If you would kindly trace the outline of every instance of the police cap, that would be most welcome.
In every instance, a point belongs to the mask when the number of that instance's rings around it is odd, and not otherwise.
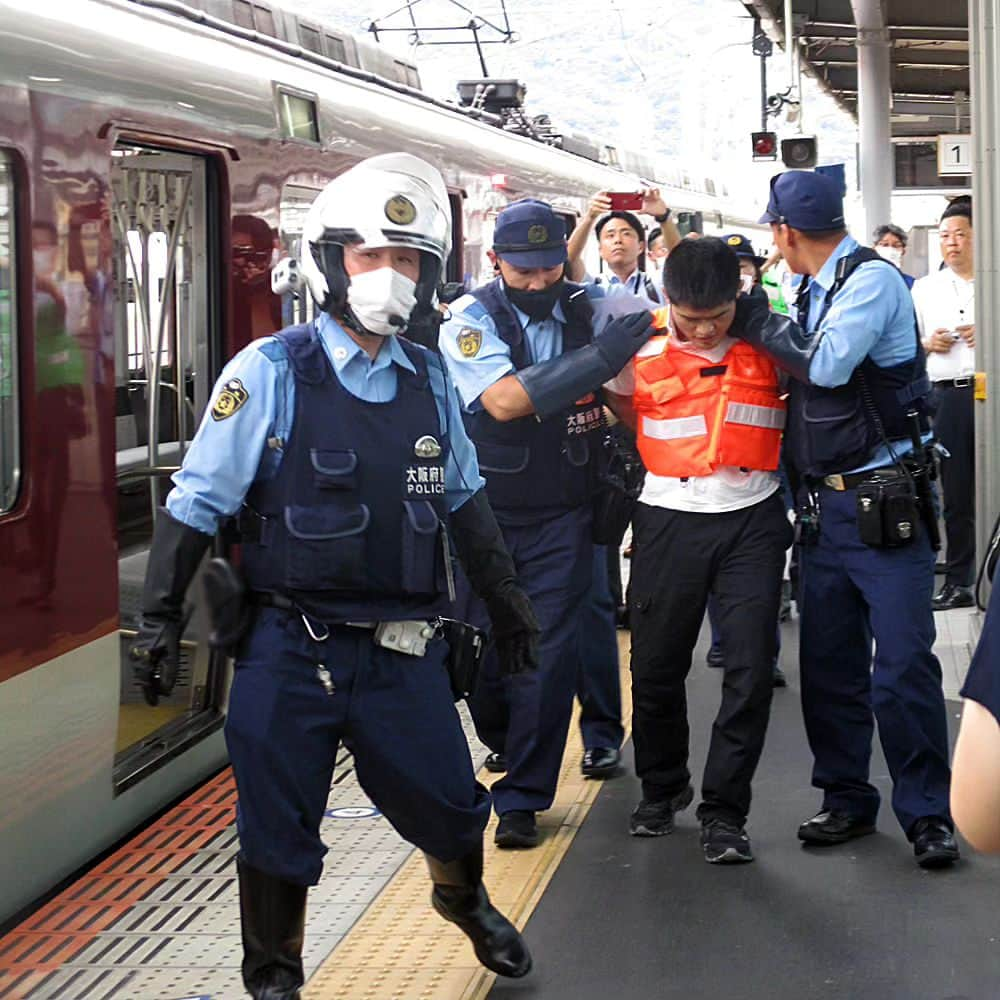
[[[843,197],[839,185],[829,177],[811,171],[791,170],[776,175],[771,179],[769,200],[766,211],[759,221],[763,223],[780,223],[805,232],[833,230],[844,227]]]
[[[723,242],[733,250],[737,257],[752,260],[759,266],[764,263],[765,258],[756,253],[749,239],[740,234],[731,234],[722,237]]]
[[[527,268],[552,268],[566,262],[567,256],[565,223],[547,203],[534,199],[523,199],[508,206],[497,217],[493,240],[493,251],[504,261],[516,267]]]

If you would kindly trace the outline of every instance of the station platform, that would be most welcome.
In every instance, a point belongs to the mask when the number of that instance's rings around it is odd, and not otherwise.
[[[330,847],[322,882],[310,892],[305,951],[306,1000],[479,1000],[506,997],[582,1000],[739,997],[811,1000],[991,1000],[1000,994],[1000,861],[965,853],[954,870],[922,872],[885,802],[877,835],[824,851],[806,850],[795,839],[797,824],[818,810],[798,698],[796,622],[783,626],[782,662],[790,687],[776,690],[767,743],[754,788],[754,806],[748,827],[757,861],[749,866],[709,866],[702,859],[693,809],[680,815],[672,837],[630,838],[626,821],[640,794],[626,746],[626,765],[617,777],[601,782],[583,779],[578,768],[583,746],[573,721],[555,806],[538,818],[543,841],[532,851],[499,851],[491,844],[495,818],[487,832],[486,881],[496,903],[524,929],[536,966],[523,981],[500,981],[479,966],[465,937],[431,911],[424,859],[400,839],[360,792],[348,753],[339,760],[322,834]],[[241,1000],[240,945],[235,869],[234,787],[227,769],[0,939],[1,1000]],[[707,634],[702,635],[689,680],[693,773],[698,784],[722,674],[705,666]],[[937,616],[947,696],[956,694],[967,626],[960,611]],[[871,775],[888,801],[889,776],[876,746]],[[471,751],[479,765],[486,754],[465,718]],[[626,707],[628,634],[619,632]],[[949,701],[953,737],[960,706]]]

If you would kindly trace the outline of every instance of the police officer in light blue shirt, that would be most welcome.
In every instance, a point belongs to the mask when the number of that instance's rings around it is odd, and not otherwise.
[[[538,843],[536,812],[549,808],[554,797],[577,678],[580,609],[590,589],[593,570],[591,509],[597,455],[603,431],[601,403],[596,391],[620,370],[651,333],[651,314],[643,309],[612,320],[595,339],[591,296],[601,292],[564,281],[566,240],[564,224],[547,203],[528,198],[508,206],[497,219],[491,256],[501,272],[498,278],[452,304],[450,320],[440,330],[441,351],[462,400],[468,431],[476,446],[490,501],[542,628],[538,675],[502,676],[489,656],[484,663],[479,686],[470,704],[480,738],[496,754],[506,758],[506,774],[492,789],[499,820],[495,842],[504,848],[528,848]]]
[[[934,522],[928,505],[905,500],[926,470],[928,380],[910,295],[898,269],[846,234],[841,191],[831,179],[808,171],[789,171],[774,177],[764,221],[771,225],[774,241],[792,270],[805,276],[798,295],[798,322],[770,312],[764,299],[741,297],[732,331],[766,352],[791,375],[785,458],[804,509],[800,558],[801,670],[803,713],[814,759],[813,784],[824,792],[821,812],[800,826],[798,836],[806,845],[832,845],[874,832],[880,794],[868,779],[875,716],[893,783],[892,806],[922,868],[947,867],[959,857],[949,810],[950,769],[940,665],[932,650],[935,634],[931,605],[935,553],[920,517]]]
[[[537,624],[485,497],[475,453],[461,422],[459,402],[439,360],[429,351],[394,335],[437,317],[436,293],[451,241],[450,205],[440,173],[410,154],[387,154],[360,163],[326,186],[304,221],[302,272],[323,313],[316,322],[292,327],[245,347],[226,367],[154,532],[143,598],[142,624],[133,650],[137,677],[152,705],[175,683],[184,593],[221,521],[234,517],[241,535],[241,569],[250,593],[249,630],[238,647],[225,733],[238,789],[239,873],[244,985],[258,1000],[295,1000],[300,996],[306,890],[319,879],[325,849],[319,834],[340,740],[350,741],[361,786],[401,835],[426,852],[435,909],[470,937],[479,961],[502,976],[524,976],[532,959],[515,928],[492,906],[483,884],[482,833],[489,815],[490,795],[475,781],[468,748],[453,702],[439,617],[454,618],[451,547],[487,610],[502,670],[532,672],[536,667]]]

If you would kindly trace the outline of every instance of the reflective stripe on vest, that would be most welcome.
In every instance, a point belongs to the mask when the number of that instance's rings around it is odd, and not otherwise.
[[[708,434],[707,422],[703,415],[668,419],[657,419],[644,416],[642,420],[644,435],[659,440],[671,440],[704,436]]]
[[[776,470],[779,461],[782,429],[785,423],[785,405],[779,394],[778,372],[767,358],[740,340],[733,344],[719,364],[679,348],[669,335],[652,338],[635,357],[635,383],[634,405],[637,413],[637,443],[646,467],[652,474],[680,478],[711,475],[719,467],[732,466],[755,470]]]
[[[765,406],[761,406],[748,403],[729,402],[725,418],[726,422],[748,426],[783,429],[785,425],[786,414],[784,410],[780,410]]]

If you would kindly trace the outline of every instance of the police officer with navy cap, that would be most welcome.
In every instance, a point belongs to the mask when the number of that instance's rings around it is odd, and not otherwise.
[[[238,648],[225,733],[238,789],[239,873],[244,985],[257,1000],[291,1000],[300,996],[306,891],[320,876],[325,849],[319,834],[340,740],[351,743],[360,784],[400,834],[427,853],[434,909],[469,935],[479,961],[502,976],[524,976],[532,962],[519,933],[491,904],[482,881],[482,834],[489,815],[489,794],[475,780],[434,621],[452,608],[450,544],[489,613],[503,671],[534,671],[537,625],[482,489],[475,451],[463,428],[458,400],[436,356],[395,335],[436,312],[436,291],[450,246],[451,218],[446,188],[437,170],[410,154],[385,154],[362,162],[329,183],[305,218],[301,268],[322,314],[314,321],[253,342],[224,367],[207,413],[156,525],[144,589],[142,626],[133,650],[138,678],[152,704],[175,684],[184,592],[221,521],[236,516],[242,539],[242,567],[252,599],[251,626]]]
[[[802,545],[800,553],[801,671],[803,713],[814,760],[813,784],[823,792],[821,812],[801,825],[797,835],[807,846],[836,844],[874,832],[880,794],[868,779],[874,716],[893,783],[892,806],[922,868],[949,866],[959,856],[949,809],[950,769],[940,665],[932,650],[935,637],[931,599],[934,577],[933,518],[927,486],[928,382],[911,299],[899,270],[846,234],[841,189],[827,177],[807,171],[789,171],[772,178],[769,203],[761,222],[770,223],[774,240],[792,271],[804,275],[798,298],[798,323],[769,311],[765,298],[741,297],[733,331],[767,353],[792,376],[785,459],[799,486]]]
[[[545,202],[526,198],[505,208],[497,218],[490,258],[500,272],[495,280],[456,301],[440,335],[441,351],[463,402],[467,428],[477,448],[489,498],[541,626],[540,665],[537,675],[503,675],[489,656],[470,704],[479,736],[491,750],[506,757],[507,774],[492,787],[495,808],[500,817],[495,840],[500,847],[523,848],[537,844],[536,812],[549,808],[553,800],[574,696],[578,658],[577,622],[592,579],[591,505],[596,455],[602,433],[601,402],[594,390],[616,375],[652,333],[650,312],[632,312],[611,321],[595,339],[591,295],[600,299],[602,292],[565,281],[566,239],[564,223]]]

